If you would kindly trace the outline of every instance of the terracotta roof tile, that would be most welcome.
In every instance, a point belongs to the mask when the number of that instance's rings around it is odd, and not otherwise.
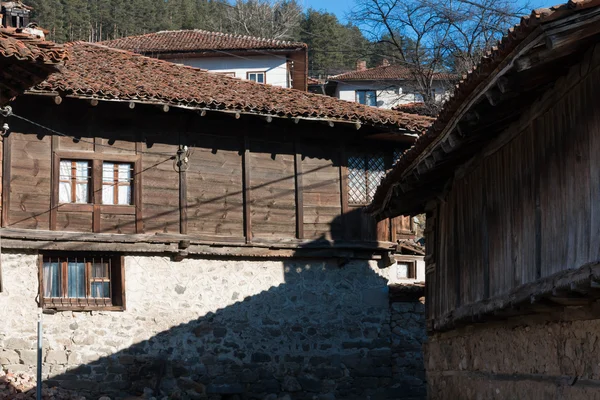
[[[96,44],[78,42],[67,45],[71,57],[60,72],[52,74],[48,79],[35,87],[33,91],[52,92],[84,98],[113,99],[161,104],[190,108],[239,111],[255,114],[307,118],[318,118],[357,122],[373,125],[387,125],[393,128],[422,132],[433,122],[432,118],[370,107],[325,96],[267,85],[229,77],[186,66],[176,64]]]
[[[288,49],[307,48],[306,44],[302,43],[260,38],[199,30],[181,30],[177,31],[164,31],[137,36],[126,37],[100,43],[107,46],[143,54],[153,54],[187,52],[197,52],[215,50],[257,50]]]
[[[24,33],[20,29],[8,28],[0,28],[0,55],[4,57],[22,61],[26,60],[48,64],[56,64],[67,59],[67,53],[64,47],[36,36],[34,36]]]
[[[600,0],[569,0],[569,2],[548,8],[533,10],[529,16],[522,17],[520,23],[511,28],[498,44],[481,59],[478,65],[461,80],[452,96],[444,105],[438,117],[430,128],[416,140],[415,144],[405,152],[395,166],[382,181],[369,208],[370,212],[379,212],[387,202],[393,185],[400,180],[404,173],[431,144],[440,136],[462,105],[482,82],[489,78],[498,66],[503,63],[515,48],[520,44],[543,23],[551,22],[568,16],[580,10],[596,7],[600,7]]]
[[[363,70],[351,71],[330,77],[330,80],[335,81],[353,81],[376,80],[412,80],[414,79],[410,69],[405,66],[394,64],[395,65],[381,66]],[[456,80],[456,76],[444,73],[434,74],[434,79],[441,80]]]

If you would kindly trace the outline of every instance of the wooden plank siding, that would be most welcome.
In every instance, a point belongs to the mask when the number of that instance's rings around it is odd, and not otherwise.
[[[449,315],[457,308],[491,298],[503,296],[521,286],[566,270],[575,269],[600,260],[600,113],[595,99],[600,88],[600,63],[586,76],[571,76],[572,81],[562,83],[569,88],[564,95],[559,96],[541,113],[533,114],[529,121],[519,121],[502,134],[513,139],[498,148],[484,148],[463,176],[458,174],[443,201],[438,202],[439,214],[428,225],[427,241],[435,246],[428,250],[428,263],[436,267],[428,272],[428,319],[437,319]],[[435,241],[432,236],[437,229],[439,236]]]
[[[407,217],[377,223],[359,207],[348,207],[348,196],[345,145],[370,154],[387,152],[394,146],[375,140],[366,141],[359,137],[368,127],[357,131],[354,126],[332,129],[329,125],[310,122],[273,121],[245,116],[240,120],[218,113],[203,116],[179,110],[158,113],[153,106],[128,107],[119,103],[91,106],[86,102],[66,98],[60,106],[45,107],[44,98],[27,95],[18,99],[15,107],[23,115],[70,137],[58,135],[18,120],[11,122],[12,133],[5,141],[8,147],[2,152],[13,156],[5,160],[3,211],[5,227],[110,234],[164,234],[208,238],[216,243],[231,243],[279,241],[301,245],[323,239],[338,241],[392,241],[414,235],[411,219]],[[60,204],[57,183],[61,159],[90,160],[90,204]],[[130,163],[133,167],[132,205],[102,205],[102,161]],[[179,146],[189,146],[186,170],[180,175],[175,161]]]

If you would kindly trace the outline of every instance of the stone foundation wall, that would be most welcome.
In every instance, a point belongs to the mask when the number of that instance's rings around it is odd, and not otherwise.
[[[417,351],[414,345],[400,351],[404,329],[418,319],[415,315],[423,310],[420,305],[410,306],[411,317],[398,316],[404,308],[396,306],[394,344],[393,358],[386,271],[378,268],[375,262],[353,261],[341,268],[336,261],[292,260],[270,261],[189,259],[177,263],[162,257],[126,256],[125,263],[127,310],[123,312],[62,312],[44,316],[44,354],[43,375],[47,384],[81,392],[95,398],[104,395],[117,398],[126,394],[153,396],[170,395],[174,398],[245,399],[281,398],[302,399],[404,399],[406,384],[396,382],[405,366],[397,355],[403,352],[404,360]],[[0,294],[0,367],[5,371],[35,373],[38,276],[37,253],[5,252],[2,256],[5,292]]]
[[[429,400],[446,399],[522,399],[583,400],[600,399],[600,320],[584,320],[586,321],[519,323],[489,323],[431,336],[425,348],[425,356],[428,379]]]

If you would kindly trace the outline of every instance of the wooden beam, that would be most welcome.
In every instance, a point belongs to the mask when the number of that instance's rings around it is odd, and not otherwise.
[[[245,133],[243,140],[243,157],[242,161],[243,177],[243,192],[244,234],[247,243],[251,243],[252,239],[251,205],[250,202],[251,201],[250,164],[250,141],[247,133]]]
[[[486,98],[487,98],[489,103],[493,106],[497,106],[502,100],[502,94],[499,90],[495,89],[489,89],[485,94]]]
[[[61,104],[63,100],[62,97],[57,95],[57,96],[54,97],[53,100],[56,105],[60,105]]]
[[[98,99],[91,99],[90,101],[89,99],[89,103],[92,107],[96,107],[99,103]]]
[[[511,87],[512,87],[510,79],[505,76],[502,76],[497,79],[496,84],[496,85],[501,93],[504,94],[510,91],[511,91]]]
[[[577,43],[586,38],[600,34],[600,16],[597,15],[594,22],[587,21],[570,25],[570,30],[547,35],[546,40],[546,47],[553,50],[562,47],[571,47],[576,46]]]
[[[136,105],[135,102],[131,101],[133,102],[129,102],[128,105],[129,109],[134,109]]]
[[[142,201],[143,197],[142,188],[143,188],[142,179],[144,174],[142,172],[143,164],[142,160],[143,154],[143,144],[140,137],[136,144],[136,153],[138,157],[134,163],[134,199],[135,207],[136,229],[136,233],[140,234],[144,232],[143,225],[143,211],[142,207],[143,203]]]
[[[340,189],[341,220],[342,230],[343,234],[343,238],[348,238],[348,228],[347,215],[349,211],[348,186],[348,173],[347,162],[348,158],[346,152],[345,145],[342,143],[339,150],[339,167]]]
[[[160,106],[159,106],[162,111],[166,113],[169,112],[170,108],[169,105],[165,105],[167,104]]]
[[[302,159],[299,142],[295,141],[295,155],[294,159],[295,175],[295,190],[296,196],[295,200],[296,212],[296,237],[299,239],[304,239],[304,215],[303,192],[303,176]]]
[[[265,117],[265,119],[267,123],[271,123],[273,121],[273,117],[272,116],[269,116]]]

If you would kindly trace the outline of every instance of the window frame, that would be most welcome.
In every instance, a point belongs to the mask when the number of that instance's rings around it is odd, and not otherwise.
[[[58,180],[59,188],[59,195],[58,200],[59,204],[93,204],[92,187],[92,170],[93,166],[91,160],[83,160],[77,159],[61,158],[59,162]],[[85,182],[83,181],[77,179],[77,162],[83,162],[83,161],[87,162],[88,166],[87,180],[85,181],[87,185],[86,202],[77,202],[77,185]],[[70,202],[60,202],[60,183],[67,182],[71,184]],[[63,161],[67,162],[67,161],[71,162],[70,175],[68,179],[62,179],[60,172],[60,165]]]
[[[104,160],[102,162],[101,192],[101,204],[111,206],[130,206],[135,205],[134,192],[135,163],[127,162],[119,162]],[[104,180],[105,163],[113,163],[113,172],[112,181],[107,186],[113,186],[113,203],[104,203],[104,190],[105,184],[110,182]],[[130,187],[130,200],[128,204],[119,204],[119,192],[118,190],[120,186]],[[119,172],[119,165],[129,165],[130,175],[129,182],[124,182],[120,181]]]
[[[395,259],[396,273],[395,280],[400,281],[407,281],[416,280],[418,275],[417,274],[417,260],[400,257],[396,256]],[[402,277],[398,276],[399,268],[399,264],[407,264],[408,269],[407,270],[407,277]]]
[[[137,209],[141,208],[141,181],[139,171],[141,171],[141,157],[138,155],[132,155],[79,151],[54,151],[52,171],[52,212],[60,211],[77,212],[92,212],[97,210],[102,213],[112,213],[135,214]],[[90,203],[60,203],[59,197],[60,175],[60,160],[89,161],[91,166],[91,172],[88,190]],[[131,203],[127,205],[102,204],[102,174],[104,162],[123,163],[128,163],[132,165],[131,199]]]
[[[260,71],[247,71],[246,74],[246,79],[250,81],[252,81],[249,76],[252,74],[262,74],[263,76],[263,82],[258,82],[258,80],[254,80],[253,82],[255,82],[261,84],[266,84],[267,82],[267,71],[263,70],[258,70]]]
[[[373,107],[377,107],[377,98],[378,98],[377,94],[377,90],[371,89],[357,89],[359,90],[355,90],[355,97],[356,103]],[[371,91],[374,95],[374,105],[370,105],[365,103],[360,103],[359,98],[359,93],[365,93],[365,102],[367,98],[366,94]]]
[[[38,305],[44,310],[63,311],[126,311],[125,272],[125,264],[123,255],[114,253],[101,253],[91,252],[87,253],[77,252],[45,252],[38,255],[38,269],[39,291],[38,295],[39,299]],[[95,278],[90,275],[91,268],[87,265],[92,263],[85,261],[86,257],[90,259],[97,257],[109,259],[112,268],[110,280],[110,298],[95,298],[91,297],[91,284]],[[82,298],[70,298],[65,295],[65,289],[68,294],[68,277],[65,281],[65,276],[68,275],[67,269],[63,265],[68,265],[69,259],[76,259],[83,258],[86,265],[86,297]],[[44,272],[44,261],[55,257],[58,259],[65,259],[60,261],[61,287],[62,292],[60,297],[45,297]]]

